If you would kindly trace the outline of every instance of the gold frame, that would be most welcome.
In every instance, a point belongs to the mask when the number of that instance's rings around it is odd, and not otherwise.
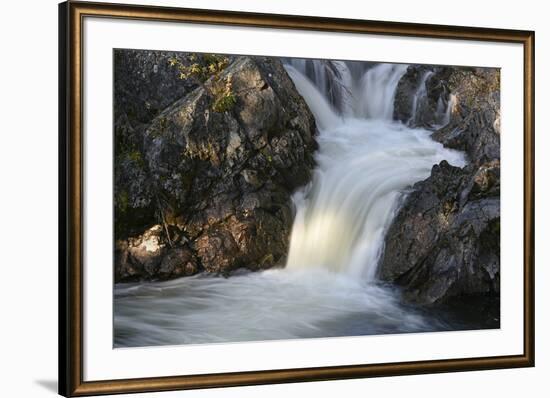
[[[371,377],[534,366],[535,349],[534,304],[534,71],[534,31],[526,31],[341,19],[298,16],[261,14],[160,7],[77,2],[69,1],[59,5],[59,217],[59,393],[68,397],[76,396],[219,387]],[[82,19],[90,16],[129,19],[184,22],[339,32],[347,32],[437,38],[517,43],[522,44],[524,49],[524,262],[524,349],[522,355],[405,362],[395,363],[243,372],[200,375],[189,375],[118,380],[83,381],[82,321],[83,301],[82,248],[83,242],[82,219],[82,91]]]

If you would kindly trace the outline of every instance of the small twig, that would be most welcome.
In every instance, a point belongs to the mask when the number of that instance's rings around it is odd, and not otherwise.
[[[165,230],[165,231],[169,245],[171,246],[169,247],[173,247],[173,245],[168,228],[168,227],[164,214],[163,208],[160,200],[158,196],[156,196],[157,201],[159,209],[161,221]]]

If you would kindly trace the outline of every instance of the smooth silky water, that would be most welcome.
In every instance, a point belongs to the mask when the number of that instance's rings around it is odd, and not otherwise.
[[[295,215],[286,267],[254,273],[242,271],[228,278],[200,275],[170,281],[114,285],[114,347],[249,341],[344,336],[446,330],[451,328],[448,323],[401,304],[397,290],[376,280],[376,267],[383,250],[384,235],[408,189],[416,182],[428,178],[433,165],[445,159],[451,164],[461,166],[465,164],[463,153],[447,149],[430,138],[430,132],[392,121],[394,96],[398,81],[406,71],[406,65],[378,64],[359,71],[350,69],[345,62],[332,62],[332,75],[327,74],[326,61],[310,61],[310,78],[306,77],[306,63],[302,60],[291,60],[284,66],[313,113],[319,129],[317,163],[312,182],[294,194]],[[329,94],[339,101],[328,102]],[[449,110],[441,110],[443,120]]]

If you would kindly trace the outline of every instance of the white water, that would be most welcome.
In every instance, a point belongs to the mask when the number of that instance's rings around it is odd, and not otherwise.
[[[141,284],[122,284],[115,287],[115,347],[229,342],[322,337],[425,331],[428,327],[423,317],[402,309],[392,291],[381,287],[373,286],[344,274],[338,275],[322,269],[290,272],[279,269],[255,273],[245,273],[227,278],[199,276],[178,279],[173,281]]]
[[[362,80],[362,88],[360,96],[360,109],[359,116],[369,119],[379,119],[389,121],[393,119],[394,102],[395,90],[400,79],[406,71],[408,65],[394,64],[380,64],[367,71]]]
[[[451,115],[452,113],[455,109],[457,105],[457,99],[455,95],[454,94],[450,94],[448,101],[447,107],[443,119],[442,126],[445,126],[450,123]]]
[[[377,262],[382,250],[384,233],[390,222],[403,190],[417,181],[427,178],[433,165],[446,158],[452,164],[461,165],[465,162],[462,153],[449,150],[431,139],[427,130],[409,128],[403,124],[392,122],[394,93],[399,79],[406,71],[406,65],[381,64],[367,71],[361,82],[365,90],[361,100],[365,105],[367,118],[349,117],[338,117],[329,107],[321,93],[305,77],[290,66],[288,70],[298,89],[315,115],[320,114],[322,118],[318,140],[320,148],[317,154],[317,168],[311,185],[295,194],[296,216],[292,232],[287,269],[314,268],[322,267],[340,273],[344,272],[367,281],[374,280]]]
[[[318,89],[320,85],[309,80],[297,68],[286,66],[289,74],[315,116],[319,128],[317,164],[312,182],[294,195],[296,211],[286,268],[258,273],[245,273],[227,278],[201,276],[156,283],[116,285],[115,290],[115,346],[197,343],[359,335],[434,330],[442,327],[400,306],[393,290],[376,284],[376,266],[383,249],[384,234],[391,221],[404,191],[416,182],[429,176],[432,166],[444,159],[455,165],[465,164],[462,154],[448,150],[429,138],[429,131],[414,129],[392,121],[394,92],[400,78],[406,70],[406,65],[380,64],[370,69],[359,79],[351,79],[351,73],[340,73],[340,84],[346,84],[347,101],[341,101],[341,109],[335,109]],[[315,80],[327,78],[320,72],[315,74]],[[337,66],[345,69],[345,62]],[[321,89],[328,89],[326,81]]]
[[[413,103],[412,107],[411,116],[408,122],[411,126],[416,121],[417,111],[419,102],[426,96],[427,92],[426,83],[429,78],[433,75],[432,71],[425,72],[420,81],[418,89],[413,98]],[[442,110],[437,110],[440,111]]]

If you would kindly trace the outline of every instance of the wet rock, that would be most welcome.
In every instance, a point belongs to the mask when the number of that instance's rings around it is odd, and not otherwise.
[[[500,202],[497,188],[485,179],[495,165],[486,165],[483,178],[469,166],[463,169],[451,166],[445,161],[434,167],[430,177],[414,186],[388,232],[384,256],[378,272],[381,279],[403,286],[405,298],[415,303],[428,304],[444,302],[456,296],[467,295],[495,294],[499,292],[500,274],[499,269],[500,235]]]
[[[314,119],[280,62],[276,59],[257,57],[235,57],[222,72],[175,99],[142,129],[132,131],[142,140],[132,156],[121,156],[120,179],[125,179],[123,203],[126,211],[119,210],[117,224],[132,226],[118,232],[118,237],[125,241],[128,236],[140,236],[150,224],[162,225],[161,240],[165,248],[185,245],[196,259],[196,264],[191,260],[188,273],[180,252],[163,251],[155,273],[144,272],[144,267],[123,263],[120,280],[129,280],[140,275],[145,279],[170,277],[190,274],[203,269],[207,272],[225,274],[242,267],[256,270],[282,264],[286,256],[292,219],[292,206],[290,198],[292,192],[309,181],[314,164],[313,154],[316,148]],[[219,84],[229,85],[232,99],[223,110],[216,106],[220,99]],[[180,258],[182,262],[172,266],[177,260],[163,260],[167,257]],[[141,218],[132,218],[138,212]]]
[[[435,132],[432,137],[447,147],[462,150],[467,154],[469,164],[463,168],[453,167],[444,161],[434,167],[429,178],[414,185],[404,198],[402,205],[390,227],[385,240],[385,250],[378,269],[380,279],[401,285],[405,299],[418,304],[438,304],[451,302],[461,297],[498,296],[500,289],[500,168],[499,111],[498,70],[483,70],[455,68],[441,82],[454,97],[449,124]]]
[[[478,68],[470,71],[458,70],[453,72],[449,78],[448,84],[453,96],[453,105],[450,111],[450,119],[448,124],[434,133],[431,137],[448,147],[461,150],[467,153],[470,161],[478,164],[500,158],[500,72],[494,68],[490,71]]]
[[[165,237],[165,232],[161,225],[154,225],[140,235],[126,239],[121,239],[116,242],[115,257],[115,282],[148,279],[160,280],[193,275],[199,272],[201,268],[193,251],[183,242],[179,241],[177,235],[171,234],[174,240],[168,241]]]
[[[446,109],[448,102],[449,89],[447,84],[452,68],[439,66],[417,65],[410,65],[405,74],[400,80],[396,89],[396,93],[394,103],[394,118],[413,127],[418,127],[431,128],[443,124]]]
[[[156,275],[162,258],[165,253],[166,246],[162,237],[162,227],[159,225],[155,225],[145,231],[141,235],[123,240],[117,240],[115,251],[115,281],[128,280],[138,280],[144,277],[151,277]]]
[[[191,276],[201,271],[201,268],[193,251],[187,246],[171,248],[162,258],[158,272],[156,276],[160,279],[170,279],[183,276]]]
[[[407,123],[413,116],[413,107],[414,97],[419,88],[423,75],[429,71],[429,67],[421,65],[409,65],[405,74],[400,80],[397,86],[395,95],[394,106],[394,119]]]

